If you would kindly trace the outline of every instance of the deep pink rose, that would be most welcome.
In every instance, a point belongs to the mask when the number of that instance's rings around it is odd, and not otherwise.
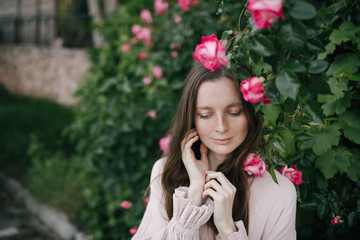
[[[131,203],[130,202],[125,200],[126,201],[122,201],[120,205],[121,207],[125,209],[129,209],[131,207]]]
[[[137,233],[138,228],[139,227],[136,226],[132,227],[130,230],[129,228],[129,232],[132,236],[135,235],[136,231]]]
[[[178,54],[178,52],[176,51],[172,51],[171,54],[172,58],[177,58]]]
[[[143,22],[148,23],[146,24],[151,24],[153,20],[152,17],[151,12],[147,9],[145,9],[141,11],[140,16]]]
[[[152,70],[153,74],[156,79],[159,79],[163,77],[162,68],[159,66],[154,66]]]
[[[191,2],[191,6],[198,6],[199,4],[198,0],[192,0]]]
[[[337,225],[340,221],[340,217],[339,216],[335,216],[331,221],[332,226],[333,225]]]
[[[138,24],[133,24],[131,28],[131,32],[135,35],[141,30],[141,26]]]
[[[167,155],[169,150],[170,149],[168,149],[171,137],[171,136],[169,133],[167,136],[160,139],[159,144],[162,151],[163,151],[164,155]]]
[[[145,198],[145,206],[146,208],[149,202],[149,196],[148,196],[146,197]]]
[[[302,172],[298,170],[297,169],[295,165],[292,165],[289,169],[286,164],[279,172],[285,176],[296,185],[298,185],[302,184]]]
[[[155,10],[158,14],[162,15],[165,14],[168,8],[169,4],[168,2],[163,2],[163,0],[155,0],[154,4]]]
[[[268,98],[265,92],[263,99],[262,105],[265,105],[266,106],[270,104],[271,102]]]
[[[240,89],[243,95],[244,100],[249,102],[254,103],[259,102],[264,96],[264,88],[262,83],[260,79],[256,77],[252,77],[247,80],[243,80],[241,83],[241,87]]]
[[[180,16],[175,16],[174,19],[175,24],[176,23],[180,23],[182,19],[182,17]]]
[[[214,71],[218,68],[222,68],[222,65],[227,66],[227,60],[225,54],[225,48],[217,38],[214,33],[213,35],[208,36],[204,36],[203,35],[201,44],[198,44],[193,55],[194,60],[200,62],[207,68],[213,72]]]
[[[184,10],[182,11],[188,11],[190,10],[190,6],[195,6],[199,5],[199,4],[198,0],[179,0],[178,2],[179,6]]]
[[[149,85],[151,82],[151,81],[150,77],[144,77],[142,80],[142,81],[145,85]]]
[[[250,153],[246,158],[244,164],[243,162],[244,168],[244,170],[250,175],[254,174],[254,176],[262,177],[264,174],[266,170],[266,166],[263,160],[257,156],[253,153]]]
[[[156,110],[151,110],[147,112],[146,115],[154,120],[156,120],[157,119]]]
[[[139,58],[142,60],[146,59],[147,57],[147,53],[145,52],[140,52],[139,54]]]
[[[249,0],[249,4],[248,4],[247,8],[252,14],[255,24],[260,28],[267,28],[271,27],[273,23],[276,19],[280,17],[280,18],[284,19],[282,12],[283,1],[281,0]]]
[[[150,46],[151,44],[151,36],[152,38],[151,30],[149,28],[145,27],[144,27],[137,33],[136,37],[139,39],[143,40],[145,45],[146,46]]]
[[[121,47],[122,52],[127,53],[130,51],[130,47],[129,44],[123,44]]]

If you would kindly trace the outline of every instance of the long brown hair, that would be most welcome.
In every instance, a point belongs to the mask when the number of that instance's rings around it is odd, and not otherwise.
[[[194,120],[196,108],[196,101],[198,90],[201,84],[207,81],[217,81],[224,78],[230,79],[235,85],[240,93],[240,83],[238,79],[234,78],[230,71],[225,72],[223,68],[212,72],[204,67],[200,64],[196,64],[190,72],[185,80],[181,98],[178,105],[177,111],[173,119],[173,126],[171,130],[171,140],[169,146],[169,153],[164,168],[162,178],[162,185],[165,197],[165,209],[170,220],[173,214],[173,194],[176,188],[180,186],[189,186],[189,178],[182,160],[181,146],[181,142],[190,129],[194,128]],[[244,141],[227,157],[223,163],[218,166],[217,171],[221,171],[231,182],[237,188],[232,213],[234,221],[243,220],[246,229],[248,229],[249,219],[249,209],[248,205],[249,197],[249,189],[248,176],[243,169],[243,163],[247,155],[251,152],[257,150],[261,139],[263,118],[261,113],[255,111],[251,104],[242,99],[244,109],[248,122],[248,134]],[[212,218],[211,218],[208,223],[212,230],[217,234],[218,232]]]

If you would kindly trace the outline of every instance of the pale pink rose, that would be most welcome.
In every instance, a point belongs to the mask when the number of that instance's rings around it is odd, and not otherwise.
[[[337,216],[333,217],[333,219],[331,220],[331,224],[333,225],[337,225],[340,221],[340,217],[338,216]]]
[[[156,79],[161,79],[163,77],[162,68],[159,66],[154,66],[152,70],[153,74]]]
[[[204,36],[203,35],[201,44],[198,44],[193,55],[194,60],[200,62],[207,68],[213,72],[214,71],[218,68],[222,68],[222,65],[227,66],[227,60],[225,54],[225,48],[217,38],[214,33],[213,35],[208,36]]]
[[[265,105],[266,106],[270,104],[271,102],[268,98],[265,92],[263,99],[262,105]]]
[[[156,110],[151,110],[147,112],[146,115],[154,120],[156,120],[157,119]]]
[[[153,21],[151,13],[148,9],[145,9],[141,11],[140,16],[143,22],[149,24],[151,24]]]
[[[135,35],[141,30],[141,26],[138,24],[133,24],[131,28],[132,35],[133,34]]]
[[[180,23],[182,19],[182,17],[180,16],[175,16],[174,19],[175,24],[176,23]]]
[[[248,4],[247,8],[251,13],[253,17],[255,24],[260,28],[267,28],[271,27],[273,23],[276,19],[280,17],[280,18],[284,19],[282,12],[283,1],[281,0],[249,0],[249,4]]]
[[[169,144],[171,139],[171,135],[169,133],[167,136],[160,139],[159,144],[161,150],[163,151],[164,155],[167,155],[169,150],[168,147],[169,149]]]
[[[250,153],[246,158],[243,164],[244,166],[244,170],[250,175],[254,174],[253,175],[255,176],[262,177],[264,174],[266,170],[266,165],[262,159],[257,156],[253,153]]]
[[[286,164],[280,171],[281,174],[285,176],[296,185],[298,185],[302,184],[302,172],[298,170],[297,169],[295,165],[292,165],[289,169]]]
[[[146,197],[145,198],[145,206],[146,208],[149,202],[149,196],[148,196]]]
[[[138,39],[134,37],[130,39],[131,44],[133,44],[133,45],[137,43],[138,40],[136,40]]]
[[[127,209],[131,208],[131,204],[132,205],[129,201],[124,200],[126,201],[122,201],[120,204],[121,207],[125,209]]]
[[[241,83],[241,87],[240,89],[243,95],[244,100],[249,102],[254,103],[259,102],[264,96],[264,88],[262,83],[260,79],[256,77],[252,77],[247,80],[243,80]]]
[[[133,236],[134,236],[138,229],[138,228],[139,227],[136,226],[132,227],[130,230],[129,228],[129,233]]]
[[[129,44],[123,44],[121,47],[122,52],[127,53],[130,51],[130,47]]]
[[[158,14],[162,15],[165,14],[168,8],[169,4],[168,2],[163,2],[163,0],[155,0],[154,4],[155,10]]]
[[[139,54],[139,58],[142,60],[146,59],[147,57],[147,53],[145,52],[140,52]]]
[[[145,27],[143,28],[137,33],[136,37],[139,39],[143,40],[145,45],[146,46],[150,46],[151,44],[151,36],[152,38],[151,30],[149,28]]]
[[[171,54],[172,58],[177,58],[178,54],[178,52],[176,51],[172,51]]]
[[[145,85],[149,85],[151,82],[151,81],[150,77],[144,77],[142,80],[142,81]]]

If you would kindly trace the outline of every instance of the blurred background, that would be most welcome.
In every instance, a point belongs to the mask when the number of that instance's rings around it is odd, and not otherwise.
[[[192,53],[203,37],[214,33],[220,38],[226,29],[237,29],[244,2],[238,1],[204,0],[192,1],[186,10],[177,0],[165,1],[170,4],[164,11],[155,8],[152,0],[0,0],[0,172],[20,182],[39,201],[54,207],[65,213],[76,227],[93,239],[130,239],[139,224],[146,206],[151,169],[156,160],[163,156],[164,146],[159,145],[160,140],[166,141],[178,100],[183,79],[194,63]],[[274,158],[279,166],[296,163],[303,172],[304,184],[297,188],[299,198],[297,225],[298,239],[355,239],[359,230],[354,228],[360,217],[360,168],[357,118],[350,114],[351,124],[342,127],[355,134],[347,140],[342,136],[340,143],[330,145],[341,145],[342,156],[354,156],[345,167],[340,166],[327,175],[322,170],[326,167],[315,165],[317,157],[310,148],[316,144],[298,144],[310,138],[295,138],[284,122],[288,121],[285,112],[292,112],[294,121],[298,102],[289,101],[270,105],[265,114],[266,134],[282,124],[275,151],[281,151]],[[351,72],[353,79],[358,78],[359,17],[359,1],[327,1],[314,3],[316,10],[312,20],[300,20],[310,28],[306,39],[300,34],[294,36],[307,44],[303,55],[287,66],[297,73],[309,65],[306,59],[314,60],[321,52],[324,59],[332,64],[337,55],[350,52],[354,57],[355,71]],[[341,115],[336,111],[343,106],[354,113],[358,111],[359,95],[356,79],[329,87],[326,83],[322,103],[338,104],[327,108],[336,109],[330,114]],[[243,55],[240,47],[233,56],[239,59],[264,59],[256,54],[266,51],[269,44],[262,45],[261,38],[247,55]],[[348,40],[328,40],[331,32],[337,30],[346,19],[354,24],[339,30],[346,32]],[[322,109],[319,104],[298,116],[309,122],[318,116],[323,119]],[[3,189],[0,195],[0,204],[7,208],[14,206],[13,200]],[[346,223],[335,227],[330,223],[335,215],[346,215]],[[259,75],[272,66],[260,60],[254,71]],[[253,26],[250,13],[246,10],[240,27]],[[236,75],[244,80],[252,75],[246,69],[239,67]],[[310,74],[324,74],[330,64],[326,63],[321,72],[316,65]],[[346,92],[334,101],[330,100],[330,93]],[[288,0],[285,8],[286,14],[296,1]],[[275,24],[274,30],[262,33],[276,35],[280,26]],[[301,21],[290,15],[286,15],[292,22]],[[51,232],[44,239],[55,239]],[[337,128],[335,136],[341,138]],[[274,36],[270,41],[279,42]],[[274,57],[270,61],[281,61]],[[305,98],[314,97],[309,93]],[[315,35],[315,30],[323,33]],[[227,32],[225,38],[233,32]]]

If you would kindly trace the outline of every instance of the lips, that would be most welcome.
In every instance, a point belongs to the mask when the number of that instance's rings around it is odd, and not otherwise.
[[[228,138],[224,139],[214,139],[214,142],[217,144],[221,145],[225,145],[231,142],[231,138]]]

